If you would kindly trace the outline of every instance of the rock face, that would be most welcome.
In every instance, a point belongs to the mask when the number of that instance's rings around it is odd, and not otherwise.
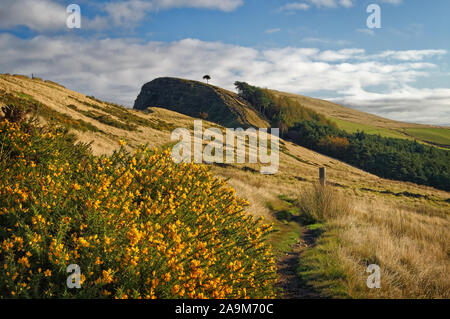
[[[164,78],[158,78],[144,85],[134,104],[134,109],[145,110],[150,107],[158,107],[167,109],[190,116],[207,120],[231,128],[244,127],[268,127],[269,125],[265,120],[261,118],[251,105],[234,93],[211,85],[195,81],[166,77]]]

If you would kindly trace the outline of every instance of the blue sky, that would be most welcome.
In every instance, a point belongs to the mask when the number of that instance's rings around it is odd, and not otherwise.
[[[2,0],[0,7],[0,72],[34,74],[57,81],[72,89],[126,105],[131,106],[143,83],[161,76],[177,76],[200,80],[206,72],[212,76],[212,83],[230,89],[236,80],[246,81],[252,84],[331,100],[362,110],[398,120],[450,126],[450,18],[450,0],[381,0],[377,1],[355,0],[264,0],[138,0],[114,1]],[[71,3],[80,4],[82,29],[68,29],[65,23],[67,15],[64,8]],[[373,2],[381,7],[381,29],[369,29],[365,23],[369,15],[365,9]]]

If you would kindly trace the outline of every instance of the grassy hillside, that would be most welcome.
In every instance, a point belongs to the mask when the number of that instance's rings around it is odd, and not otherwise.
[[[350,133],[356,132],[358,130],[362,130],[369,134],[379,134],[385,137],[391,137],[407,139],[415,139],[421,142],[446,148],[450,148],[450,128],[427,125],[409,123],[391,120],[343,106],[338,104],[327,101],[299,95],[271,90],[272,93],[280,97],[287,97],[299,102],[305,107],[324,115],[337,123],[338,127]]]
[[[214,176],[225,179],[235,189],[238,196],[247,199],[251,205],[245,210],[248,215],[265,217],[266,222],[273,223],[275,231],[269,239],[275,250],[275,254],[280,258],[300,240],[302,225],[297,218],[296,203],[286,202],[288,198],[297,198],[317,181],[319,167],[327,167],[328,184],[351,204],[351,212],[325,220],[312,228],[320,229],[316,248],[307,249],[299,256],[302,266],[301,276],[321,294],[338,297],[449,297],[450,283],[447,275],[450,270],[450,264],[447,256],[450,224],[450,193],[429,187],[408,183],[383,179],[332,158],[317,153],[289,142],[282,141],[279,172],[271,177],[259,174],[257,164],[210,165]],[[116,142],[121,139],[127,142],[127,149],[132,151],[142,144],[148,144],[149,149],[171,144],[170,135],[173,127],[184,127],[192,130],[194,118],[161,108],[152,108],[147,112],[126,109],[110,103],[100,101],[49,82],[23,77],[0,75],[0,104],[5,106],[5,101],[27,104],[39,104],[39,112],[42,122],[56,122],[69,128],[78,141],[90,143],[94,155],[110,155],[121,146]],[[375,261],[382,269],[382,290],[372,290],[365,286],[365,268]],[[221,127],[216,124],[205,122],[207,126]]]
[[[413,136],[408,136],[396,130],[391,129],[387,128],[378,127],[371,125],[358,123],[340,119],[334,118],[333,120],[337,125],[340,128],[350,133],[354,133],[358,131],[363,131],[369,134],[378,134],[384,137],[400,138],[403,139],[413,140]],[[429,130],[426,127],[425,130]]]
[[[450,144],[450,129],[446,128],[404,128],[402,131],[406,134],[413,137],[423,141],[429,142],[429,143],[448,148]]]
[[[434,187],[445,190],[450,190],[450,152],[431,146],[427,146],[417,142],[401,138],[389,136],[384,132],[385,136],[381,136],[380,131],[367,133],[358,128],[354,134],[338,128],[336,124],[324,115],[303,106],[300,102],[288,97],[282,97],[275,95],[269,90],[256,87],[243,82],[235,82],[240,96],[250,102],[265,117],[269,120],[272,126],[280,128],[281,136],[290,140],[300,145],[338,159],[381,177],[417,183]]]

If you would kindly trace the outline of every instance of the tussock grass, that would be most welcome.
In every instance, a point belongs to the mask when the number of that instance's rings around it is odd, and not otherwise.
[[[327,185],[323,185],[316,183],[311,186],[304,189],[301,193],[298,201],[298,205],[302,221],[307,224],[310,224],[318,222],[322,222],[331,218],[348,214],[351,210],[351,207],[341,194],[332,187]]]
[[[67,107],[86,116],[106,125],[129,131],[133,131],[137,130],[138,126],[133,124],[126,123],[116,120],[111,116],[107,114],[100,113],[96,111],[88,110],[90,111],[84,111],[79,109],[74,105],[67,105]]]
[[[108,102],[103,102],[91,96],[87,97],[92,100],[98,103],[96,104],[87,101],[83,101],[73,96],[68,96],[73,100],[90,108],[107,113],[101,115],[97,112],[91,110],[87,111],[81,110],[72,104],[66,106],[86,116],[94,119],[104,124],[130,131],[135,131],[139,126],[152,128],[163,131],[172,131],[177,127],[163,120],[155,118],[151,120],[137,115],[138,111],[127,109],[123,106]]]

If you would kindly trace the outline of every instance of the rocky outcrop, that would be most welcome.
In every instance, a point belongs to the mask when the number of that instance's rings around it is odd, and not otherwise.
[[[158,107],[167,109],[190,116],[205,119],[209,121],[217,123],[226,127],[269,127],[268,122],[258,115],[258,114],[250,104],[234,93],[217,87],[200,82],[175,78],[163,77],[165,78],[158,78],[144,85],[134,104],[134,109],[145,110],[150,107]]]

